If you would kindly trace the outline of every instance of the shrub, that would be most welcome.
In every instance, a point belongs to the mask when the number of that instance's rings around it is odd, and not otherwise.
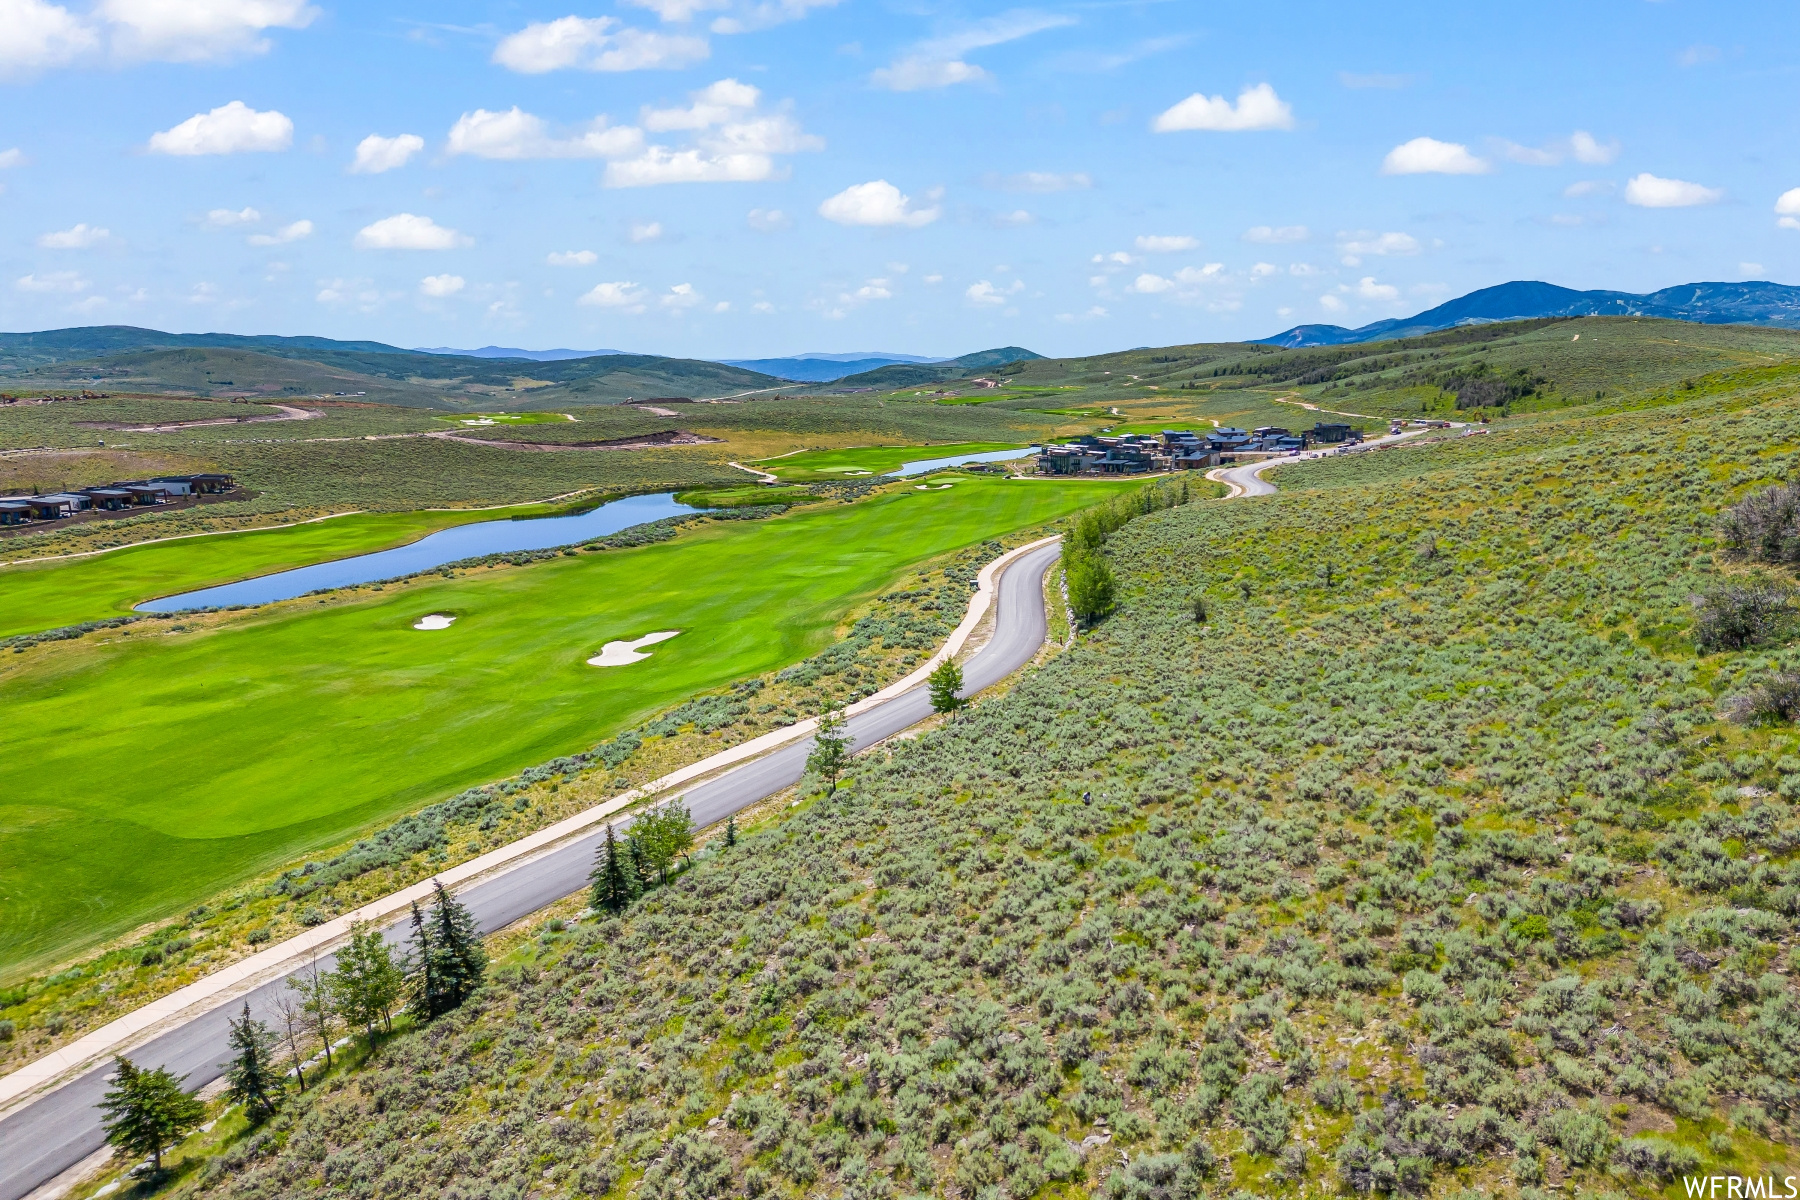
[[[1290,1126],[1290,1113],[1282,1094],[1282,1081],[1278,1076],[1267,1074],[1253,1074],[1243,1081],[1234,1094],[1231,1102],[1232,1114],[1241,1128],[1245,1131],[1257,1151],[1264,1154],[1276,1154],[1287,1140]]]
[[[1701,1157],[1695,1149],[1655,1136],[1642,1136],[1628,1140],[1619,1146],[1612,1159],[1616,1164],[1642,1177],[1670,1180],[1680,1176],[1693,1174],[1700,1165]]]
[[[1611,1143],[1610,1129],[1603,1118],[1574,1108],[1566,1108],[1551,1112],[1540,1120],[1539,1128],[1549,1140],[1561,1150],[1571,1165],[1579,1167],[1591,1165],[1603,1160]]]
[[[1751,495],[1722,513],[1719,520],[1719,531],[1728,556],[1790,566],[1800,565],[1800,486],[1790,485],[1772,487]]]
[[[1695,610],[1694,637],[1696,647],[1706,653],[1729,650],[1743,650],[1767,641],[1777,633],[1795,606],[1789,590],[1767,585],[1749,584],[1723,586],[1694,599]]]
[[[1800,673],[1785,672],[1774,675],[1745,692],[1733,697],[1727,702],[1726,712],[1735,720],[1745,723],[1791,723],[1800,717]]]

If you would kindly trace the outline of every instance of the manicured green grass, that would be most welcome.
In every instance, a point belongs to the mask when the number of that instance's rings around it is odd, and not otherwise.
[[[698,507],[749,507],[777,504],[798,504],[818,501],[821,497],[801,487],[778,486],[753,484],[745,486],[711,489],[697,489],[676,493],[676,501]]]
[[[544,506],[528,505],[493,511],[441,511],[383,514],[357,514],[270,530],[200,536],[130,547],[85,557],[0,568],[0,638],[130,614],[133,605],[144,600],[405,544],[440,529],[477,521],[528,515]]]
[[[1020,448],[1020,443],[992,442],[974,442],[939,445],[867,447],[842,450],[810,451],[759,461],[756,465],[788,482],[813,482],[859,478],[865,474],[878,475],[894,470],[907,462]]]
[[[696,692],[792,663],[822,647],[848,609],[892,583],[909,564],[1070,513],[1131,485],[1062,486],[967,477],[948,490],[888,489],[858,503],[811,506],[765,522],[703,524],[671,542],[390,589],[347,602],[308,598],[247,613],[227,625],[180,633],[161,623],[0,657],[0,705],[9,729],[0,774],[0,965],[7,972],[63,955],[213,894],[258,871],[343,840],[368,824],[463,788],[581,748]],[[585,665],[606,641],[681,629],[642,663],[607,670]],[[413,631],[418,617],[439,611],[459,618],[447,631]]]

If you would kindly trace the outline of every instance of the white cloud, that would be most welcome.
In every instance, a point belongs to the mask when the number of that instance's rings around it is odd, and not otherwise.
[[[1761,274],[1766,270],[1763,264],[1752,262],[1739,262],[1738,267],[1739,273],[1748,276],[1753,276]]]
[[[1641,173],[1627,181],[1624,194],[1625,201],[1633,206],[1656,208],[1686,207],[1712,204],[1723,198],[1724,191],[1688,181],[1658,177],[1648,173]]]
[[[1140,252],[1151,253],[1170,253],[1197,250],[1200,245],[1199,239],[1186,235],[1140,235],[1135,240],[1135,246]]]
[[[273,246],[291,243],[311,236],[314,231],[314,225],[310,220],[300,219],[280,228],[269,234],[253,234],[247,240],[249,244],[257,246]]]
[[[1354,233],[1340,233],[1338,249],[1344,266],[1357,266],[1364,256],[1408,256],[1420,253],[1421,246],[1417,239],[1407,234],[1399,232],[1373,233],[1368,230]]]
[[[1578,161],[1587,164],[1602,165],[1611,163],[1618,155],[1621,146],[1615,141],[1602,145],[1590,134],[1585,131],[1577,130],[1571,136],[1569,144],[1572,156]]]
[[[1465,145],[1440,141],[1427,137],[1418,137],[1394,148],[1383,159],[1382,174],[1403,175],[1431,173],[1450,174],[1481,174],[1491,170],[1491,164],[1471,153]]]
[[[1280,273],[1280,268],[1273,264],[1265,262],[1257,262],[1250,269],[1251,277],[1257,279],[1266,278]]]
[[[0,169],[10,169],[26,165],[29,160],[22,150],[15,147],[0,152]]]
[[[775,308],[773,304],[767,301],[759,301],[752,305],[752,311],[761,314],[771,314],[775,312]]]
[[[304,0],[102,0],[96,14],[113,24],[113,50],[123,57],[188,62],[226,60],[267,52],[271,44],[262,34],[270,28],[304,29],[320,14]]]
[[[445,152],[451,155],[465,155],[494,160],[515,160],[561,158],[621,158],[638,152],[643,146],[642,132],[633,126],[610,126],[604,116],[596,117],[581,134],[565,138],[551,137],[544,119],[515,107],[500,113],[481,109],[462,115],[449,132]]]
[[[686,23],[703,12],[724,12],[711,22],[709,28],[716,34],[738,34],[804,18],[811,8],[834,6],[839,0],[626,0],[630,4],[656,12],[667,23]]]
[[[1310,235],[1308,226],[1300,225],[1276,227],[1262,225],[1249,228],[1243,235],[1243,240],[1250,243],[1275,245],[1296,243],[1307,240]]]
[[[659,240],[665,234],[660,222],[652,221],[632,225],[629,231],[629,239],[634,243],[645,243]]]
[[[221,155],[246,152],[272,152],[288,150],[292,142],[293,122],[279,111],[256,111],[240,101],[233,101],[206,113],[196,115],[170,129],[152,135],[148,147],[151,152],[179,156]]]
[[[965,290],[965,297],[972,304],[979,306],[1000,306],[1008,303],[1008,298],[1023,291],[1025,286],[1022,281],[1014,280],[1010,286],[1002,288],[984,279],[972,285]]]
[[[1297,262],[1289,264],[1288,271],[1290,276],[1301,278],[1314,276],[1321,273],[1318,268],[1309,263]]]
[[[1109,254],[1095,254],[1091,260],[1094,264],[1105,265],[1109,264],[1121,266],[1131,265],[1139,260],[1127,251],[1116,251]]]
[[[608,163],[604,179],[605,187],[617,188],[679,183],[724,182],[757,182],[775,178],[776,168],[773,159],[758,153],[718,155],[695,148],[678,151],[652,144],[639,158]]]
[[[757,106],[761,93],[756,87],[742,83],[733,78],[725,78],[691,94],[692,103],[686,108],[660,109],[645,109],[642,115],[643,126],[652,131],[698,130],[724,123]]]
[[[848,226],[897,226],[916,228],[932,223],[941,215],[941,208],[935,204],[927,208],[914,208],[910,198],[884,179],[851,186],[824,201],[818,208],[820,215],[835,223]]]
[[[1155,132],[1199,131],[1233,132],[1293,129],[1294,121],[1291,106],[1280,99],[1270,84],[1264,83],[1242,89],[1234,106],[1222,96],[1208,97],[1198,92],[1158,115],[1151,124]]]
[[[747,216],[747,222],[751,228],[760,232],[774,232],[787,228],[791,225],[791,220],[781,209],[751,209]]]
[[[636,283],[625,281],[600,283],[579,298],[577,302],[581,305],[636,313],[645,311],[645,293]]]
[[[1320,305],[1329,312],[1336,313],[1342,311],[1345,307],[1344,302],[1336,296],[1328,293],[1319,297]]]
[[[1360,280],[1355,290],[1357,295],[1364,299],[1385,302],[1396,301],[1399,297],[1399,289],[1391,285],[1379,284],[1373,276],[1366,276]]]
[[[434,298],[443,298],[457,294],[464,289],[466,282],[463,277],[447,273],[425,277],[420,281],[419,290],[422,295]]]
[[[17,278],[15,286],[22,291],[40,293],[78,293],[87,289],[90,284],[76,272],[72,271],[49,272],[43,275],[30,274]]]
[[[1159,294],[1172,290],[1176,285],[1174,280],[1152,273],[1142,273],[1126,290],[1142,294]]]
[[[1003,228],[1014,228],[1027,226],[1035,223],[1036,218],[1029,210],[1019,209],[1011,212],[994,214],[991,220],[995,226]]]
[[[1040,32],[1076,23],[1073,17],[1022,10],[1014,10],[975,23],[953,33],[916,44],[889,65],[872,72],[871,84],[892,91],[915,91],[988,80],[991,76],[980,67],[962,60],[972,51],[1017,40]]]
[[[713,305],[711,312],[718,314],[723,314],[732,311],[732,304],[728,301],[721,301]]]
[[[1773,209],[1779,215],[1778,226],[1782,228],[1800,230],[1800,186],[1786,191],[1779,196]]]
[[[548,255],[546,260],[549,265],[563,267],[589,266],[595,263],[598,257],[596,253],[590,250],[553,252]]]
[[[262,214],[254,208],[248,206],[240,210],[233,210],[222,208],[209,211],[204,223],[208,228],[221,229],[261,222]]]
[[[95,30],[64,7],[41,0],[0,0],[0,76],[23,75],[67,64],[97,48],[99,40]]]
[[[424,149],[424,139],[418,135],[404,134],[389,138],[372,134],[363,139],[357,146],[354,160],[349,169],[353,173],[377,174],[402,167],[415,155]]]
[[[492,60],[516,72],[535,74],[570,68],[606,72],[682,68],[708,58],[711,50],[704,38],[687,35],[673,35],[621,26],[615,18],[569,16],[554,21],[534,23],[500,41]]]
[[[983,185],[991,189],[1030,193],[1051,193],[1074,190],[1084,190],[1093,187],[1093,177],[1086,173],[1023,172],[1009,175],[989,174],[983,177]]]
[[[407,213],[401,213],[372,223],[360,230],[353,241],[356,249],[393,250],[444,250],[470,245],[473,241],[455,230],[438,225],[430,218]]]
[[[1497,142],[1501,154],[1511,161],[1532,166],[1557,166],[1568,158],[1588,165],[1603,165],[1612,162],[1618,155],[1620,147],[1617,141],[1603,144],[1586,131],[1577,130],[1566,139],[1557,140],[1540,147],[1531,147],[1504,140]]]
[[[78,223],[69,229],[42,234],[36,240],[39,247],[50,249],[86,249],[103,244],[111,239],[111,234],[106,228],[90,226],[85,223]]]
[[[659,303],[666,309],[677,311],[688,309],[703,301],[704,296],[688,283],[673,285],[670,291],[659,297]]]

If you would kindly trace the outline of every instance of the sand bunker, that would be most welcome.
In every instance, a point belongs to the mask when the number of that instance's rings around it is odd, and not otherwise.
[[[607,643],[602,647],[601,653],[588,659],[588,665],[600,667],[613,667],[626,665],[646,659],[651,656],[640,652],[641,648],[659,643],[677,636],[680,631],[662,631],[651,633],[632,641],[615,641]]]
[[[426,631],[446,629],[450,627],[456,619],[454,615],[442,614],[429,614],[419,619],[412,627],[416,630]]]
[[[857,468],[840,469],[842,473],[848,476],[864,476],[871,475],[873,471]]]
[[[951,488],[955,485],[946,483],[934,486],[926,484],[915,485],[915,490],[946,490]]]

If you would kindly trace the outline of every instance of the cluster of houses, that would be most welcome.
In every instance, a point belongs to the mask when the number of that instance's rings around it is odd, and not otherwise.
[[[226,474],[203,473],[194,475],[162,476],[151,479],[92,486],[75,491],[29,496],[0,496],[0,525],[13,525],[65,519],[86,511],[119,511],[168,503],[188,496],[224,494],[234,490],[234,478]]]
[[[1237,461],[1239,455],[1296,453],[1316,445],[1343,445],[1359,443],[1362,435],[1349,425],[1318,422],[1313,429],[1296,432],[1280,427],[1262,427],[1249,431],[1225,426],[1208,432],[1163,430],[1159,435],[1085,435],[1070,444],[1046,444],[1037,458],[1038,473],[1052,475],[1110,474],[1125,475],[1174,470],[1208,469]]]

